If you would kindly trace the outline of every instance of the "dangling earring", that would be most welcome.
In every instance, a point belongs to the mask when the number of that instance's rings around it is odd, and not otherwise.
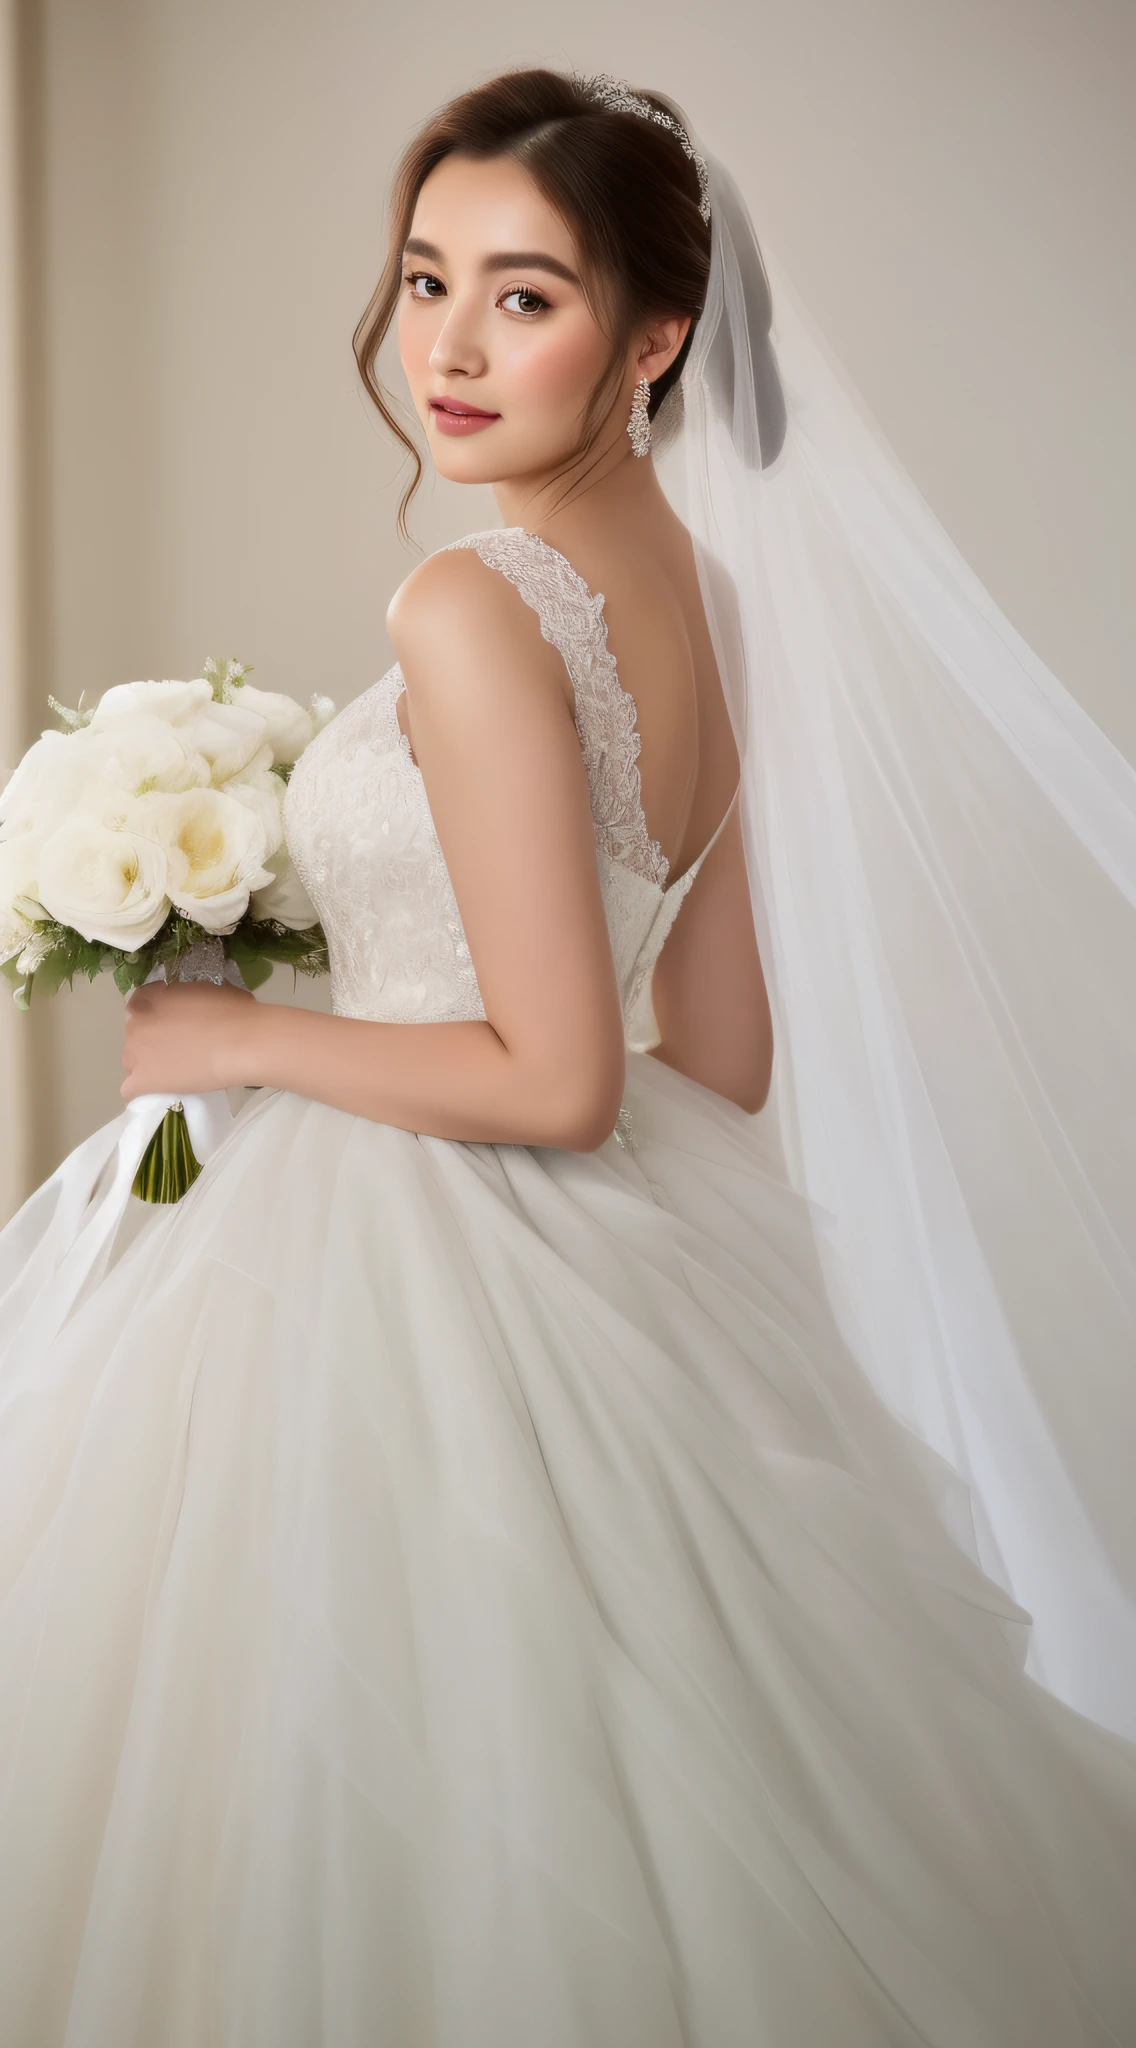
[[[645,457],[649,452],[651,444],[651,428],[648,412],[651,390],[650,381],[644,376],[636,383],[627,429],[634,457]]]

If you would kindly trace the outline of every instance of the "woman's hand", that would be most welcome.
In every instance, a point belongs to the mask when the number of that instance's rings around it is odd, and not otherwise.
[[[120,1092],[125,1099],[152,1093],[177,1095],[200,1093],[245,1084],[254,1085],[254,1050],[260,1006],[244,991],[203,982],[167,985],[157,982],[134,990],[128,999],[122,1063],[127,1075]]]

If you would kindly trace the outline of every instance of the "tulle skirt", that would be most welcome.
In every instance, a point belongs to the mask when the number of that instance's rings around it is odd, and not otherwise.
[[[970,1559],[965,1496],[880,1405],[839,1343],[813,1249],[824,1220],[795,1197],[755,1121],[647,1057],[629,1061],[635,1147],[584,1154],[426,1139],[277,1092],[254,1099],[180,1206],[127,1215],[108,1271],[91,1275],[61,1318],[69,1252],[59,1244],[59,1186],[42,1191],[0,1238],[0,2002],[8,2048],[907,2048],[1057,2048],[1136,2041],[1136,1752],[1059,1705],[1021,1673],[1027,1620]]]

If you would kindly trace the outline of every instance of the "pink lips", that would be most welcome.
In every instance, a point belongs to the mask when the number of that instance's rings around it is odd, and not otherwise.
[[[469,405],[459,400],[447,398],[432,398],[429,404],[434,423],[438,430],[447,435],[465,436],[481,430],[500,418],[500,414]]]

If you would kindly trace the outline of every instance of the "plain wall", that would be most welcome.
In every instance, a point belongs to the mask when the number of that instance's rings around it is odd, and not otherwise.
[[[414,126],[451,92],[506,65],[527,62],[617,74],[670,92],[740,181],[766,240],[940,517],[1014,621],[1122,747],[1136,759],[1130,579],[1136,293],[1131,234],[1136,17],[1113,0],[758,0],[612,9],[593,0],[393,8],[347,0],[44,0],[20,13],[22,326],[29,339],[21,373],[29,451],[21,489],[27,541],[25,658],[4,668],[3,744],[43,723],[47,691],[69,702],[130,677],[196,674],[210,652],[251,662],[260,686],[348,700],[389,665],[385,604],[413,560],[394,532],[403,468],[358,387],[349,338],[381,265],[387,175]],[[29,1095],[6,1018],[0,1069],[11,1158],[26,1102],[35,1178],[118,1106],[121,1001],[107,981],[34,1010],[22,1026],[35,1080]],[[496,519],[487,495],[443,487],[422,492],[413,522],[425,548]]]
[[[17,758],[24,743],[24,622],[22,602],[24,579],[23,467],[20,459],[21,379],[21,246],[18,94],[20,74],[16,0],[0,0],[0,772]],[[0,1223],[18,1203],[30,1179],[32,1122],[28,1086],[28,1031],[0,988]]]

